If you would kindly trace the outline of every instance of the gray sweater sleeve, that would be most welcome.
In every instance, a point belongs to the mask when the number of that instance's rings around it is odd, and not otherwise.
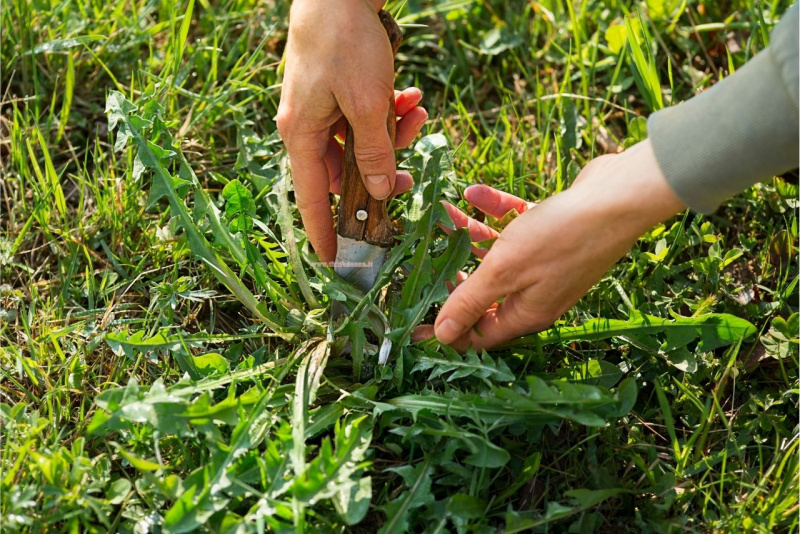
[[[740,69],[705,92],[679,105],[658,111],[648,121],[649,136],[659,165],[668,183],[683,203],[698,212],[711,213],[727,198],[762,180],[798,167],[798,124],[798,5],[794,5],[785,14],[772,33],[771,44]]]

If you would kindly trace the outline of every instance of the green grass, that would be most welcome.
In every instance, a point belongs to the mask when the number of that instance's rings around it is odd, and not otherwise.
[[[425,141],[399,158],[415,177],[415,189],[392,204],[393,215],[404,222],[403,246],[393,250],[383,277],[392,290],[376,307],[312,262],[288,187],[284,155],[273,121],[280,93],[278,70],[285,41],[288,4],[250,0],[103,2],[91,0],[9,0],[0,7],[0,470],[0,528],[4,532],[261,532],[265,531],[442,532],[790,532],[798,528],[798,189],[776,178],[731,199],[712,217],[686,213],[652,230],[555,328],[488,354],[458,354],[433,342],[410,343],[412,326],[431,321],[446,295],[441,282],[465,264],[474,268],[466,235],[442,236],[437,199],[457,201],[467,184],[486,183],[535,201],[564,190],[591,157],[629,146],[646,136],[644,120],[653,110],[680,102],[727,75],[768,44],[769,32],[790,2],[779,1],[515,2],[499,0],[393,3],[407,37],[397,59],[397,86],[420,85],[430,116]],[[350,300],[358,309],[342,324],[328,321],[331,299]],[[392,342],[389,366],[376,366],[379,343]],[[339,355],[346,339],[353,354]]]

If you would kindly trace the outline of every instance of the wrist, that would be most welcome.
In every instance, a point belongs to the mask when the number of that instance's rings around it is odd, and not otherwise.
[[[655,225],[683,210],[685,206],[677,197],[665,179],[648,138],[618,156],[613,156],[599,173],[594,173],[575,187],[582,187],[584,195],[604,212],[604,217],[609,223],[635,239]]]
[[[373,9],[376,13],[382,9],[386,0],[337,0],[336,9],[344,9],[359,8],[366,5]],[[292,9],[298,8],[307,9],[316,9],[328,12],[332,9],[331,3],[320,0],[294,0],[292,3]]]

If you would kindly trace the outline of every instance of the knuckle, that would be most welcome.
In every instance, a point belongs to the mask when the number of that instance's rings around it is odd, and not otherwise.
[[[486,270],[486,275],[491,279],[504,285],[513,278],[513,274],[516,266],[512,255],[504,254],[502,250],[497,250],[497,245],[501,243],[498,240],[486,256],[481,267]]]
[[[306,212],[316,209],[314,208],[325,207],[330,208],[330,201],[327,195],[313,198],[308,198],[305,196],[296,196],[296,204],[298,209],[302,212]]]
[[[381,146],[373,144],[365,145],[367,146],[357,144],[354,148],[354,153],[358,161],[370,164],[383,164],[387,158],[387,152]]]
[[[315,237],[316,244],[319,248],[319,246],[323,246],[328,243],[337,243],[337,235],[332,224],[325,229],[323,233]]]
[[[371,120],[375,117],[385,117],[388,110],[390,94],[383,91],[375,91],[369,95],[363,96],[352,100],[352,113],[356,119],[366,119]]]
[[[294,121],[292,115],[292,113],[283,106],[280,106],[275,119],[276,125],[279,132],[282,138],[288,137],[291,131],[291,127]]]
[[[460,307],[468,314],[475,317],[479,316],[486,311],[486,307],[471,293],[462,290],[460,297]]]

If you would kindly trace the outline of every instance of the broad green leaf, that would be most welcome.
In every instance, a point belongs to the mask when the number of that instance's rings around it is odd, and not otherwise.
[[[419,140],[414,147],[415,152],[428,157],[432,156],[436,150],[445,149],[448,145],[447,137],[440,133],[435,134],[427,135]],[[436,170],[441,172],[441,168]]]
[[[227,183],[222,191],[222,195],[226,202],[225,206],[226,216],[230,224],[231,232],[249,232],[253,227],[253,222],[252,218],[255,213],[255,204],[251,192],[236,179]]]
[[[499,468],[504,466],[510,460],[511,456],[508,451],[484,439],[479,442],[473,441],[473,445],[477,445],[478,449],[464,459],[465,464],[483,468]]]
[[[476,376],[482,378],[490,378],[499,382],[510,382],[514,380],[515,376],[502,358],[493,359],[486,351],[482,351],[480,358],[473,349],[469,349],[464,356],[448,346],[439,346],[441,353],[430,350],[426,353],[418,352],[414,359],[415,363],[411,373],[432,370],[427,379],[431,381],[449,373],[448,382],[470,376]]]
[[[674,21],[679,17],[685,8],[686,0],[646,0],[647,10],[650,18],[657,21],[668,20]]]
[[[301,477],[306,469],[305,429],[308,422],[308,414],[309,406],[315,401],[317,389],[330,352],[328,342],[324,340],[312,339],[305,343],[296,353],[303,357],[296,376],[294,395],[292,402],[292,429],[293,445],[290,457],[296,476]]]
[[[132,332],[128,331],[115,332],[111,332],[105,335],[104,339],[113,352],[119,355],[124,354],[130,358],[134,359],[138,354],[142,353],[146,354],[151,352],[162,351],[173,351],[182,350],[182,345],[184,342],[179,335],[166,336],[164,332],[160,332],[148,337],[146,331],[141,330]],[[187,342],[187,346],[192,346],[192,342]]]
[[[482,53],[489,56],[494,56],[513,48],[519,47],[522,43],[521,38],[517,35],[512,34],[505,26],[494,28],[486,33],[481,41],[479,46]]]
[[[366,416],[342,418],[335,424],[333,444],[328,437],[323,440],[317,456],[308,464],[307,469],[293,480],[291,490],[296,499],[307,506],[323,499],[332,499],[336,510],[347,524],[354,524],[361,520],[368,510],[371,499],[371,478],[361,476],[367,465],[365,459],[371,438],[370,420]]]
[[[680,347],[676,349],[668,352],[667,351],[666,356],[668,363],[681,371],[691,373],[696,372],[697,368],[697,361],[694,355],[685,347]]]
[[[408,465],[387,469],[400,475],[403,479],[407,489],[398,497],[382,507],[387,516],[387,520],[379,531],[382,534],[401,534],[409,531],[409,517],[412,510],[431,503],[435,500],[431,492],[431,465],[432,457],[428,456],[426,460],[415,467]]]
[[[192,358],[197,369],[202,375],[206,376],[223,373],[229,371],[229,366],[228,362],[221,354],[212,352],[197,356],[193,356]]]
[[[463,394],[455,398],[433,393],[400,396],[386,401],[389,406],[406,411],[416,417],[422,412],[449,417],[462,417],[484,424],[503,426],[521,422],[527,425],[541,425],[566,420],[589,426],[604,427],[609,417],[618,417],[630,410],[636,397],[636,384],[634,379],[627,379],[622,382],[616,393],[611,393],[606,389],[588,385],[565,382],[554,382],[551,386],[533,375],[527,378],[529,385],[527,392],[514,388],[495,388],[492,393],[483,395]]]
[[[461,494],[457,494],[450,497],[447,507],[447,511],[453,516],[462,519],[474,519],[480,517],[485,513],[486,507],[486,502],[481,499],[469,495]]]
[[[184,483],[185,492],[164,514],[164,532],[175,533],[190,532],[205,524],[211,516],[228,505],[229,499],[219,494],[232,485],[231,477],[235,475],[236,464],[234,462],[246,452],[256,447],[266,438],[268,429],[272,426],[273,417],[267,410],[271,396],[270,391],[265,391],[241,422],[234,428],[228,444],[205,465],[194,471]]]
[[[619,54],[627,43],[627,32],[624,24],[614,24],[607,28],[604,36],[611,51],[615,54]]]
[[[647,122],[647,118],[639,116],[631,120],[628,124],[628,136],[634,142],[640,142],[648,138]],[[657,246],[656,254],[661,254],[661,249],[670,250],[666,245],[666,240],[659,248]]]
[[[610,498],[623,493],[627,493],[627,490],[620,488],[611,488],[607,489],[596,490],[582,489],[576,489],[567,491],[564,495],[575,499],[582,508],[590,508]]]
[[[152,461],[140,458],[131,453],[128,452],[120,446],[117,445],[116,448],[120,455],[124,457],[133,467],[141,471],[154,471],[166,468],[166,466],[160,464]]]
[[[470,531],[468,525],[474,520],[482,518],[485,514],[487,509],[487,505],[485,501],[476,497],[464,494],[457,494],[451,496],[446,506],[447,513],[460,532],[466,532]]]
[[[371,477],[362,477],[356,483],[344,486],[340,488],[332,499],[338,514],[347,525],[356,525],[365,517],[369,509],[372,497],[372,481]]]
[[[118,505],[122,503],[130,491],[132,486],[130,481],[124,478],[120,478],[113,482],[108,489],[105,496],[110,504]]]
[[[609,362],[591,359],[584,362],[579,367],[572,370],[572,380],[578,381],[587,384],[594,385],[605,388],[612,388],[622,377],[622,371],[615,365]]]
[[[786,321],[781,317],[775,317],[772,321],[772,327],[782,334],[788,340],[797,344],[798,337],[800,334],[800,312],[794,312]]]

